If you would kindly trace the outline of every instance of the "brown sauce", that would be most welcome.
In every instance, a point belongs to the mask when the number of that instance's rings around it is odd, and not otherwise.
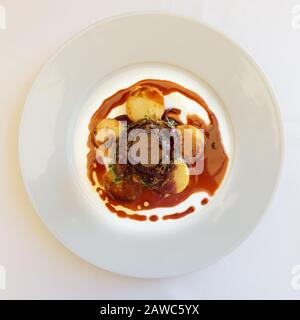
[[[191,206],[184,211],[180,213],[176,213],[172,214],[164,215],[162,219],[164,220],[175,219],[179,219],[188,215],[194,212],[195,211],[195,207]]]
[[[149,219],[151,222],[155,222],[159,220],[159,217],[156,215],[151,215],[149,218]]]
[[[146,215],[132,214],[128,214],[124,211],[115,209],[114,206],[120,205],[133,211],[138,211],[138,208],[145,210],[162,207],[171,207],[175,206],[186,199],[195,192],[205,192],[211,196],[216,192],[224,177],[228,163],[228,157],[224,149],[217,119],[204,100],[196,93],[170,81],[148,79],[142,80],[127,88],[119,91],[104,101],[92,117],[89,126],[89,136],[87,145],[90,151],[87,156],[87,169],[88,177],[93,185],[97,184],[93,176],[96,175],[98,182],[103,185],[103,177],[106,171],[105,166],[96,162],[96,153],[97,147],[94,142],[93,135],[97,125],[100,121],[106,118],[113,109],[126,102],[131,90],[138,85],[146,85],[155,87],[161,91],[163,95],[167,95],[176,92],[180,93],[198,103],[207,113],[210,123],[206,124],[198,115],[193,114],[187,116],[187,123],[204,130],[205,138],[204,163],[204,169],[202,173],[198,175],[191,175],[189,184],[183,192],[176,194],[166,196],[148,188],[144,188],[142,193],[133,201],[129,202],[121,202],[113,199],[108,196],[102,188],[98,193],[102,199],[108,201],[106,204],[107,208],[121,218],[127,218],[142,221],[148,220]],[[162,220],[177,219],[186,216],[194,211],[195,207],[190,207],[183,212],[164,216]],[[180,110],[175,108],[166,110],[164,115],[179,121]],[[159,219],[150,215],[149,220],[154,222]],[[126,115],[117,117],[119,120],[126,119]],[[146,202],[150,204],[146,207],[142,206]]]
[[[208,204],[209,200],[208,198],[204,198],[201,202],[202,205],[204,205]]]
[[[129,214],[122,210],[118,210],[113,207],[110,203],[106,203],[106,207],[113,213],[114,213],[120,218],[128,218],[134,220],[141,221],[145,221],[147,220],[147,216],[146,215],[136,214]]]

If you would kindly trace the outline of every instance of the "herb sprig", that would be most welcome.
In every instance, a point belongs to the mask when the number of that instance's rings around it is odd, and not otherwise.
[[[111,164],[109,166],[109,171],[112,175],[114,179],[113,182],[114,184],[118,184],[121,183],[121,179],[117,174],[115,168],[115,166]]]

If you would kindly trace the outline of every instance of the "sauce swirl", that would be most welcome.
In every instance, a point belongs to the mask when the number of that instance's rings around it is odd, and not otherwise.
[[[98,183],[103,186],[103,177],[106,172],[106,167],[96,161],[96,154],[97,146],[94,140],[94,134],[98,123],[109,116],[110,112],[115,108],[125,103],[133,88],[140,85],[145,85],[154,87],[161,91],[164,96],[177,92],[194,101],[207,112],[209,122],[208,124],[196,114],[191,114],[187,115],[187,123],[196,127],[204,130],[205,145],[204,154],[204,168],[201,174],[197,175],[191,175],[189,184],[183,192],[166,196],[148,188],[144,188],[142,193],[133,201],[127,202],[121,202],[110,197],[103,188],[98,188],[97,190],[102,200],[106,201],[106,207],[113,213],[122,218],[127,218],[139,221],[144,221],[148,220],[154,222],[159,220],[159,217],[155,215],[148,216],[144,214],[129,214],[122,210],[117,210],[114,206],[120,205],[133,211],[146,210],[165,207],[172,207],[187,199],[191,195],[198,192],[205,192],[210,196],[214,195],[223,180],[228,164],[228,158],[223,145],[217,118],[203,99],[196,93],[174,82],[165,80],[147,79],[138,82],[127,88],[121,90],[104,100],[92,117],[89,126],[89,135],[87,144],[89,151],[87,158],[87,174],[90,181],[94,186]],[[184,212],[171,214],[163,216],[161,220],[177,219],[181,218],[195,211],[195,207],[189,207]],[[176,109],[170,109],[165,111],[169,118],[173,118],[178,121],[180,110]],[[121,119],[127,119],[125,115],[117,117]],[[203,200],[201,204],[204,205],[209,201]],[[144,203],[149,204],[144,207]]]

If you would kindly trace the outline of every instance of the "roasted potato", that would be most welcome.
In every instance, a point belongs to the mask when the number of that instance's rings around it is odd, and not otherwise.
[[[203,155],[204,149],[204,135],[202,131],[198,128],[192,125],[184,124],[186,125],[180,125],[176,127],[176,129],[178,133],[181,138],[182,148],[182,155],[187,163],[190,164],[196,159],[194,158],[199,158]],[[191,139],[187,145],[186,143],[186,147],[192,147],[192,152],[187,152],[188,150],[187,149],[185,154],[184,152],[185,140],[184,141],[185,137],[187,139]],[[198,151],[197,149],[198,146]]]
[[[122,125],[118,120],[114,119],[111,119],[107,118],[109,119],[104,119],[97,124],[96,131],[95,140],[100,143],[102,143],[111,135],[115,135],[113,136],[117,139],[120,135],[122,129],[123,129]]]
[[[185,190],[189,183],[190,176],[189,174],[189,170],[185,162],[183,161],[176,164],[174,169],[173,176],[174,184],[173,193],[179,193]]]
[[[157,89],[153,87],[145,86],[138,86],[131,91],[130,95],[127,100],[126,105],[127,116],[128,116],[130,120],[135,121],[141,120],[146,118],[154,120],[160,120],[164,112],[164,98],[161,92]]]

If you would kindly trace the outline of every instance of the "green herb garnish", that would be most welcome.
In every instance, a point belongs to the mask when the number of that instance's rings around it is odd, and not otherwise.
[[[115,168],[115,166],[113,165],[109,165],[109,171],[113,176],[114,178],[113,183],[115,184],[119,184],[121,182],[121,178],[117,175]]]
[[[149,188],[153,187],[153,184],[151,182],[147,182],[141,179],[140,180],[141,183],[144,187]]]
[[[174,127],[176,123],[175,120],[167,118],[166,119],[167,125],[170,127]]]

